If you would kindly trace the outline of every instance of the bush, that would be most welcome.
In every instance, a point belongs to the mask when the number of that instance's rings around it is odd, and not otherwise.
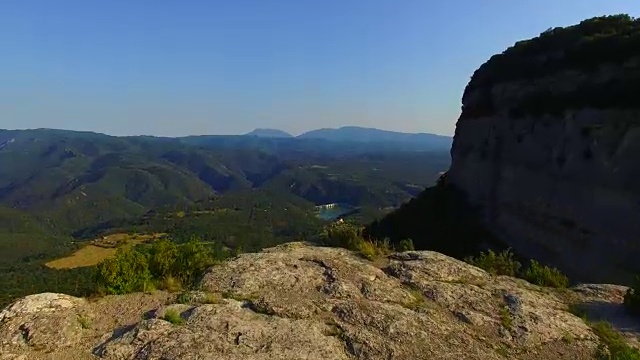
[[[602,344],[606,346],[606,350],[601,348],[599,350],[598,359],[616,360],[640,360],[640,351],[637,349],[628,345],[624,337],[612,327],[610,323],[602,321],[590,324],[593,331],[600,339]]]
[[[363,229],[354,225],[347,223],[334,223],[325,228],[325,230],[321,237],[323,242],[329,246],[340,247],[355,251],[367,259],[372,260],[379,256],[383,256],[392,252],[393,250],[388,239],[377,241],[368,240],[363,237]]]
[[[171,309],[166,311],[164,316],[163,319],[175,325],[182,325],[184,322],[179,312]]]
[[[104,288],[105,292],[109,294],[123,294],[138,291],[144,291],[146,287],[151,281],[152,277],[149,269],[147,255],[131,248],[120,248],[117,252],[115,257],[103,261],[97,266],[96,279],[96,283]]]
[[[487,253],[483,252],[477,257],[468,257],[463,260],[470,264],[481,268],[494,275],[505,275],[515,277],[519,277],[537,285],[542,286],[558,288],[566,288],[569,284],[569,278],[556,268],[544,266],[534,260],[531,260],[528,268],[521,272],[521,263],[514,259],[513,253],[509,250],[498,253],[488,249]]]
[[[177,257],[174,263],[174,268],[173,275],[180,279],[183,284],[193,284],[197,279],[206,269],[215,264],[215,257],[212,250],[206,246],[196,238],[193,238],[186,243],[181,245],[178,249]]]
[[[398,246],[398,250],[402,252],[407,251],[411,251],[415,250],[414,245],[412,239],[404,239],[400,241]]]
[[[531,260],[530,265],[522,274],[522,278],[535,285],[559,288],[565,288],[569,285],[569,281],[566,275],[565,275],[556,268],[541,265],[536,260]]]
[[[183,304],[191,304],[194,300],[195,296],[190,292],[183,292],[176,297],[176,303]]]
[[[325,244],[332,246],[346,248],[352,250],[357,250],[358,244],[362,239],[362,230],[354,225],[347,223],[335,223],[326,227],[322,235],[322,239]]]
[[[513,254],[510,250],[506,250],[500,253],[497,253],[492,250],[488,250],[487,252],[481,252],[479,256],[475,257],[467,257],[464,261],[470,264],[481,268],[494,275],[499,275],[516,276],[521,268],[521,264],[513,258]]]
[[[215,263],[213,251],[195,238],[184,244],[178,245],[166,240],[159,241],[150,246],[143,246],[132,248],[120,249],[114,258],[105,260],[97,266],[96,282],[98,287],[103,289],[106,294],[123,294],[138,291],[146,291],[153,288],[154,283],[171,292],[180,291],[184,285],[188,286],[193,284],[204,271]]]
[[[182,290],[182,283],[176,278],[170,275],[166,275],[162,280],[161,285],[161,289],[163,289],[169,292],[178,292]]]
[[[631,313],[636,315],[640,315],[640,276],[637,276],[633,285],[633,286],[628,289],[625,295],[624,300],[624,304],[627,310]]]
[[[166,239],[162,239],[152,244],[149,250],[149,267],[151,272],[158,277],[166,277],[174,272],[175,262],[178,256],[178,246],[174,243]]]

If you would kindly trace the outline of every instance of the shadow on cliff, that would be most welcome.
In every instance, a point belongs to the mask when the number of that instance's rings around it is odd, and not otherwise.
[[[615,329],[623,333],[623,334],[637,336],[640,332],[640,319],[627,311],[622,303],[611,302],[607,301],[588,301],[577,305],[576,307],[577,313],[593,322],[603,321],[609,323]]]
[[[404,239],[412,239],[416,250],[432,250],[457,258],[475,255],[480,251],[489,249],[498,250],[503,250],[508,247],[491,234],[481,223],[479,210],[469,205],[463,192],[447,181],[446,174],[439,179],[436,186],[427,189],[392,213],[379,220],[375,221],[365,229],[365,236],[377,239],[389,239],[392,244],[397,244]]]
[[[134,324],[132,325],[127,325],[116,328],[112,333],[110,337],[105,340],[97,346],[93,348],[92,352],[94,355],[102,357],[106,351],[106,346],[109,342],[119,338],[128,332],[133,330],[137,326]]]

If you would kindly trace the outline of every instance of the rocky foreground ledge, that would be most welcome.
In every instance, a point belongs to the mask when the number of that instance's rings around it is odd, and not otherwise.
[[[592,309],[608,309],[601,314],[616,318],[625,288],[612,285],[586,285],[563,291],[538,287],[519,279],[493,276],[478,268],[436,252],[418,251],[393,254],[374,264],[347,250],[314,246],[304,243],[289,243],[257,253],[245,254],[208,270],[201,283],[201,291],[180,295],[182,304],[177,304],[177,295],[163,292],[140,293],[89,300],[53,293],[36,294],[20,299],[0,313],[0,359],[371,359],[593,359],[600,341],[584,321],[568,311],[569,303],[582,302]],[[163,316],[170,312],[181,315],[182,321],[164,321]]]

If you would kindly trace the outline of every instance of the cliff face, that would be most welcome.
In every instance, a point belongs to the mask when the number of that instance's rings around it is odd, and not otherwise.
[[[590,19],[570,28],[549,30],[538,38],[520,43],[491,59],[476,71],[464,93],[462,114],[458,122],[451,153],[452,165],[447,175],[447,181],[463,190],[471,204],[479,208],[484,223],[491,232],[519,252],[552,263],[578,278],[596,281],[629,281],[633,273],[640,272],[640,126],[640,21],[624,16]]]

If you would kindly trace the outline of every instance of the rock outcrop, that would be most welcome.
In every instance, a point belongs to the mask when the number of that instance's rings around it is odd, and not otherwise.
[[[483,221],[493,234],[522,254],[552,263],[577,279],[600,282],[628,282],[640,269],[640,200],[640,58],[640,22],[623,15],[587,20],[574,27],[549,30],[536,39],[521,42],[491,59],[476,71],[464,93],[462,113],[457,125],[452,151],[452,165],[447,174],[447,182],[464,191],[472,205],[479,207]]]
[[[305,243],[289,243],[257,253],[245,254],[208,270],[201,283],[200,290],[176,296],[162,292],[116,296],[87,300],[56,294],[38,294],[21,299],[0,313],[0,359],[505,359],[591,359],[599,343],[598,339],[581,319],[568,312],[567,301],[598,301],[613,308],[619,307],[621,287],[585,286],[575,290],[556,291],[532,285],[520,279],[493,276],[478,268],[435,252],[419,251],[392,254],[374,263],[344,249],[320,247]]]

